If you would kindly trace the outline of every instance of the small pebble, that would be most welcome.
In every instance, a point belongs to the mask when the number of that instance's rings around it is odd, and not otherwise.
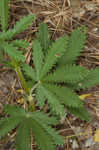
[[[89,138],[87,141],[86,139],[85,146],[85,147],[89,147],[95,144],[94,139],[93,141],[93,137]]]
[[[79,146],[76,140],[73,140],[72,147],[73,150],[80,148],[79,147]]]

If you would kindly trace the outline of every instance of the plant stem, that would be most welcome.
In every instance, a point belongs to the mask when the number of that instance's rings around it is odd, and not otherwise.
[[[27,88],[26,82],[21,71],[20,67],[18,65],[15,69],[16,72],[18,76],[22,86],[26,94],[28,95],[30,91],[29,88]]]
[[[17,74],[23,88],[26,94],[27,95],[28,95],[29,106],[29,110],[31,107],[31,111],[35,111],[35,105],[32,97],[31,96],[31,91],[29,89],[27,86],[26,82],[23,75],[21,70],[20,67],[15,59],[11,58],[12,63],[15,68],[15,70]],[[31,97],[31,99],[30,101],[30,96]]]

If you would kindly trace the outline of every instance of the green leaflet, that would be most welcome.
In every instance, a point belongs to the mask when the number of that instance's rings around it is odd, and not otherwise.
[[[23,121],[20,125],[17,130],[16,139],[16,150],[31,150],[31,139],[30,141],[31,135],[31,131],[28,119],[27,119],[23,120]]]
[[[55,71],[54,72],[50,74],[45,77],[44,76],[44,81],[49,82],[63,82],[67,83],[65,82],[70,83],[68,82],[72,83],[75,83],[82,80],[86,77],[87,77],[88,73],[89,75],[89,70],[84,67],[82,67],[74,65],[68,65],[64,66],[61,66],[57,67]]]
[[[39,27],[39,30],[37,35],[38,37],[39,42],[40,42],[42,47],[44,50],[45,54],[46,54],[50,44],[50,38],[47,24],[43,23],[41,23]]]
[[[19,21],[14,25],[13,29],[10,29],[6,32],[2,32],[4,33],[0,34],[0,40],[9,40],[13,38],[13,37],[27,29],[29,25],[31,25],[33,20],[35,19],[35,16],[32,14],[29,15],[24,17],[25,18],[20,19],[20,21]]]
[[[2,29],[2,31],[6,31],[8,27],[9,13],[9,4],[10,0],[0,0],[0,21]]]
[[[64,138],[63,137],[59,135],[58,130],[56,133],[55,129],[51,128],[50,126],[46,126],[46,124],[44,124],[42,125],[45,130],[46,128],[47,133],[51,136],[55,144],[59,146],[63,146],[65,143]]]
[[[45,87],[50,91],[57,95],[57,96],[61,103],[65,104],[65,106],[73,107],[77,107],[75,108],[79,107],[83,107],[83,104],[81,100],[77,94],[76,96],[76,92],[75,94],[70,88],[64,86],[60,86],[53,84],[48,83],[46,84],[47,83],[43,84],[44,86]]]
[[[6,113],[12,116],[18,116],[19,114],[19,117],[21,113],[21,116],[25,116],[26,114],[25,110],[23,110],[25,109],[16,105],[5,105],[4,110]]]
[[[48,118],[46,115],[47,114],[39,114],[41,113],[37,114],[37,111],[34,115],[34,116],[31,117],[33,118],[42,125],[42,126],[51,137],[52,137],[53,141],[56,145],[60,145],[63,146],[64,142],[64,138],[57,133],[59,132],[57,132],[52,128],[48,125],[51,124],[56,124],[57,122],[55,118],[53,117]],[[35,115],[36,113],[36,117]]]
[[[96,69],[92,69],[89,73],[87,77],[83,80],[79,82],[78,82],[75,84],[70,84],[69,86],[73,89],[78,90],[82,89],[91,88],[91,87],[99,84],[99,70],[97,67]]]
[[[44,85],[43,83],[41,86],[42,90],[42,92],[43,92],[45,96],[48,101],[48,104],[50,104],[50,106],[53,112],[57,112],[55,113],[61,116],[64,116],[65,114],[64,108],[62,104],[61,106],[61,103],[59,101],[57,96],[55,95],[54,94],[54,93],[49,91]]]
[[[76,60],[79,55],[80,57],[80,54],[85,45],[86,39],[86,27],[80,27],[82,28],[78,28],[74,30],[69,38],[68,43],[67,50],[63,57],[60,58],[59,63],[61,65],[71,64],[75,63],[75,59]]]
[[[15,58],[13,59],[17,60],[17,63],[19,61],[24,62],[25,61],[25,57],[22,53],[22,51],[18,51],[17,47],[14,47],[13,45],[6,42],[2,43],[2,48],[3,48],[5,52],[7,52],[9,56]]]
[[[26,64],[22,64],[22,67],[24,68],[22,68],[26,75],[32,79],[32,80],[36,81],[36,74],[35,69],[34,69],[28,65]]]
[[[40,45],[39,41],[37,40],[35,40],[33,46],[33,61],[35,66],[36,74],[37,77],[36,77],[38,81],[40,79],[40,75],[43,64],[43,59],[44,59],[43,55],[42,48]]]
[[[14,69],[14,68],[11,62],[4,60],[3,59],[3,55],[1,60],[1,57],[0,60],[1,64],[4,64],[5,68],[7,68]]]
[[[46,114],[40,111],[36,111],[32,113],[30,113],[30,117],[33,119],[38,119],[36,120],[43,122],[40,124],[44,125],[42,124],[51,125],[55,125],[60,122],[54,117],[47,116],[49,115],[47,114]]]
[[[0,138],[4,136],[13,129],[16,128],[16,127],[20,122],[22,119],[22,117],[17,116],[15,117],[4,118],[0,120]]]
[[[88,112],[84,107],[80,108],[79,107],[77,108],[67,107],[67,111],[68,111],[78,117],[82,120],[91,121],[91,119],[92,119],[90,114]]]
[[[39,83],[36,89],[36,93],[37,105],[40,106],[41,109],[44,105],[45,101],[46,98],[44,94],[41,86],[40,85]]]
[[[30,124],[31,122],[31,127],[35,138],[37,142],[38,146],[41,150],[55,150],[54,142],[53,141],[51,137],[46,131],[43,127],[42,129],[42,125],[38,122],[34,120],[31,119]]]
[[[45,62],[41,73],[41,78],[45,76],[50,70],[53,66],[54,65],[55,65],[58,59],[63,55],[66,50],[68,38],[69,37],[65,36],[63,37],[62,37],[57,40],[56,39],[56,43],[55,41],[51,46],[48,51],[48,53],[45,58]]]
[[[90,88],[91,87],[99,84],[99,69],[97,68],[95,69],[90,71],[90,74],[88,75],[86,79],[81,82],[80,82],[77,84],[81,87],[80,88],[84,89],[85,88]]]
[[[26,40],[15,40],[10,43],[14,45],[12,46],[16,46],[20,48],[20,47],[25,48],[26,48],[30,45],[29,44]]]
[[[46,129],[47,133],[51,136],[55,144],[59,146],[63,146],[65,143],[64,138],[63,137],[59,135],[58,130],[57,132],[52,128],[50,126],[46,126],[46,124],[41,125],[45,128],[43,129]]]
[[[15,25],[13,29],[14,32],[15,30],[15,34],[13,31],[14,35],[15,35],[26,30],[28,27],[29,26],[31,25],[35,18],[35,15],[34,14],[30,14],[26,16],[24,16],[21,20],[20,18],[20,22],[19,20]]]
[[[3,59],[3,50],[0,44],[0,60],[2,63]]]

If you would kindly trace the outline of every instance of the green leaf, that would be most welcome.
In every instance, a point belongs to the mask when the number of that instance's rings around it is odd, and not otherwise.
[[[55,65],[58,59],[63,55],[66,50],[68,38],[67,36],[63,37],[62,37],[57,40],[56,39],[56,43],[55,41],[51,46],[48,51],[48,53],[45,58],[45,63],[42,70],[41,75],[41,79],[43,77],[49,72],[53,65]]]
[[[69,39],[68,44],[67,50],[63,57],[60,58],[59,63],[59,64],[63,65],[64,63],[64,65],[68,64],[72,64],[75,63],[75,59],[76,60],[79,55],[80,57],[80,54],[85,45],[86,37],[86,28],[84,27],[80,28],[78,28],[73,31]]]
[[[63,147],[64,142],[64,138],[57,133],[59,132],[56,132],[53,128],[49,127],[50,124],[54,124],[58,123],[56,119],[53,117],[48,117],[47,115],[40,112],[36,112],[36,114],[34,111],[32,118],[34,119],[42,125],[42,126],[46,131],[52,138],[55,144],[58,145],[62,145]]]
[[[47,89],[44,85],[43,83],[41,87],[42,88],[42,92],[43,92],[45,96],[48,101],[48,103],[49,103],[51,108],[53,112],[57,112],[55,113],[61,116],[64,116],[65,114],[64,108],[63,105],[62,106],[58,99],[58,97],[51,92],[50,93],[49,89]]]
[[[25,116],[26,114],[25,110],[24,109],[24,108],[14,105],[5,105],[4,110],[5,112],[11,116]]]
[[[47,84],[45,82],[44,87],[45,87],[49,90],[55,94],[56,94],[56,95],[60,101],[62,103],[66,105],[64,106],[75,107],[82,107],[83,105],[82,101],[81,100],[78,95],[75,95],[77,94],[73,92],[70,88],[64,86],[60,86],[53,84],[49,84],[51,83]]]
[[[79,84],[80,87],[84,89],[85,88],[90,88],[91,87],[99,84],[99,69],[97,68],[95,69],[90,71],[90,73],[85,80],[84,80],[80,83]]]
[[[9,29],[8,31],[1,34],[0,37],[1,40],[10,40],[11,39],[18,34],[24,31],[28,28],[28,26],[32,24],[32,22],[35,18],[34,14],[30,14],[30,15],[23,17],[25,18],[20,19],[20,21],[19,21],[14,25],[13,29]]]
[[[22,51],[18,51],[17,47],[15,47],[11,44],[6,43],[8,42],[3,42],[5,43],[2,43],[2,48],[3,48],[5,52],[7,52],[10,57],[12,57],[17,61],[25,62],[23,61],[25,61],[25,57],[22,53]]]
[[[83,80],[89,73],[88,69],[86,69],[86,68],[74,65],[68,65],[64,66],[61,66],[57,67],[57,68],[54,72],[50,74],[45,77],[44,76],[44,81],[50,82],[48,81],[55,82],[66,82],[64,83],[68,82],[66,83],[70,82],[73,83]]]
[[[9,13],[9,4],[10,0],[0,0],[0,18],[1,26],[3,31],[6,31],[8,27]]]
[[[0,61],[4,61],[3,54],[3,50],[0,44]]]
[[[67,110],[71,113],[78,117],[82,120],[91,121],[92,119],[91,115],[90,115],[86,109],[84,107],[80,108],[79,107],[77,108],[67,107]]]
[[[4,118],[0,120],[0,138],[4,136],[9,132],[15,128],[16,128],[16,127],[20,122],[22,119],[22,117],[16,116],[18,117],[14,117]]]
[[[39,111],[34,111],[36,112],[30,113],[30,115],[32,119],[36,119],[39,123],[39,121],[43,122],[40,124],[52,125],[56,125],[58,122],[59,121],[55,119],[57,118],[50,116],[52,117],[48,116],[49,115]]]
[[[30,45],[29,44],[26,40],[15,40],[10,43],[13,44],[13,46],[17,47],[21,48],[19,47],[26,48]]]
[[[40,123],[36,121],[31,119],[30,122],[34,137],[35,137],[35,141],[36,140],[39,147],[39,149],[44,150],[55,150],[54,142],[53,141],[51,137],[46,131],[44,128],[43,129],[41,124],[38,124]]]
[[[38,40],[35,40],[33,46],[33,60],[36,72],[37,80],[41,79],[40,78],[40,74],[42,69],[43,63],[43,57],[44,59],[42,49]]]
[[[33,20],[34,22],[35,16],[34,14],[30,14],[26,16],[24,16],[21,20],[20,18],[20,22],[19,20],[15,25],[13,30],[15,30],[15,35],[24,31],[28,28],[28,26],[32,25]]]
[[[16,140],[16,150],[31,150],[31,141],[30,143],[31,133],[30,126],[28,120],[29,119],[25,119],[20,125],[17,131]]]
[[[24,68],[22,68],[26,75],[35,81],[36,81],[36,73],[34,69],[28,65],[27,64],[23,64],[22,67]]]
[[[2,63],[6,69],[7,68],[14,69],[14,68],[11,62],[4,60],[3,59],[3,55],[1,60],[0,58],[1,65]]]
[[[41,107],[39,108],[42,108],[44,106],[46,97],[45,96],[42,90],[42,87],[39,85],[41,84],[39,84],[36,89],[36,93],[37,105]]]
[[[96,69],[92,69],[89,73],[89,75],[83,80],[75,84],[70,84],[69,87],[70,85],[73,89],[78,90],[83,89],[90,88],[94,86],[99,85],[99,70],[97,67]]]
[[[49,134],[52,138],[55,144],[61,146],[62,146],[66,143],[65,142],[64,138],[60,135],[59,135],[58,131],[54,131],[56,130],[48,126],[45,125],[47,124],[42,124],[43,128],[46,129],[47,133],[49,133]]]
[[[50,43],[50,38],[48,29],[48,25],[44,23],[41,23],[39,27],[39,31],[37,35],[38,35],[38,39],[41,44],[41,45],[44,50],[46,55],[46,53]]]

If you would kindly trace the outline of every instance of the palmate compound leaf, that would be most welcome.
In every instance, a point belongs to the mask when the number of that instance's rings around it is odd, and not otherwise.
[[[19,51],[16,46],[15,48],[13,45],[6,42],[3,42],[2,45],[2,47],[4,50],[9,56],[14,58],[17,62],[19,61],[24,62],[25,61],[25,57],[22,53],[22,51]]]
[[[43,83],[40,85],[40,88],[42,92],[45,96],[48,101],[48,103],[50,106],[52,111],[61,116],[64,116],[65,114],[64,106],[59,102],[57,97],[54,93],[50,91],[45,87]]]
[[[53,84],[47,83],[43,83],[44,87],[55,94],[57,95],[55,96],[57,96],[59,101],[61,102],[59,103],[62,103],[66,106],[78,108],[76,107],[83,107],[83,103],[79,97],[80,96],[76,95],[77,94],[73,92],[72,89],[69,88],[64,86],[60,86]]]
[[[8,104],[5,108],[5,111],[9,114],[11,114],[12,111],[15,110],[14,115],[11,116],[13,117],[5,118],[0,120],[0,137],[4,136],[6,134],[13,129],[17,127],[18,128],[16,132],[16,150],[30,150],[31,148],[31,142],[32,132],[38,145],[41,150],[55,150],[55,144],[59,145],[63,145],[64,143],[64,138],[59,135],[58,134],[55,130],[48,126],[51,125],[55,125],[59,122],[53,117],[50,117],[47,115],[39,111],[32,112],[28,112],[26,113],[24,109],[16,106],[8,106]]]
[[[68,37],[67,36],[63,36],[65,37],[62,37],[57,40],[55,40],[57,41],[53,43],[48,50],[48,52],[46,56],[45,55],[45,60],[44,65],[42,69],[41,76],[41,78],[45,76],[50,70],[53,66],[54,65],[55,65],[58,59],[63,55],[66,50],[67,45],[68,41]]]
[[[7,32],[2,32],[4,33],[0,34],[0,40],[10,40],[11,39],[18,34],[24,31],[28,28],[28,26],[32,24],[33,20],[35,19],[35,15],[33,14],[29,14],[31,15],[26,16],[21,19],[20,18],[20,22],[19,20],[14,26],[13,29],[9,29]]]
[[[4,136],[9,132],[15,128],[16,128],[18,124],[19,124],[22,119],[23,118],[19,116],[15,116],[15,117],[4,118],[0,120],[0,138]]]
[[[46,55],[47,52],[48,47],[49,49],[50,41],[50,37],[48,29],[48,25],[44,23],[41,23],[39,27],[39,30],[37,36],[40,43]]]
[[[75,64],[75,60],[76,60],[79,55],[80,57],[80,54],[82,50],[84,47],[86,40],[86,27],[80,27],[82,28],[78,28],[74,30],[69,38],[68,43],[67,50],[61,58],[60,57],[59,64],[62,65],[71,64]]]
[[[43,66],[43,62],[44,58],[42,48],[39,41],[37,40],[35,40],[33,46],[33,60],[36,72],[36,77],[38,81],[40,78],[41,71]]]
[[[10,0],[0,0],[0,23],[3,31],[6,31],[8,27],[9,15],[9,4]]]
[[[55,71],[52,73],[51,73],[48,75],[44,77],[44,81],[51,82],[62,82],[69,83],[69,82],[71,83],[75,83],[82,80],[86,77],[87,77],[88,73],[89,75],[89,70],[84,67],[73,65],[67,65],[65,66],[61,66],[57,67]]]
[[[55,150],[55,144],[58,145],[63,145],[64,143],[64,138],[62,136],[58,135],[58,134],[55,130],[48,126],[50,125],[54,125],[58,123],[58,121],[53,117],[47,117],[49,116],[39,111],[36,111],[31,113],[32,112],[27,113],[26,117],[21,123],[18,129],[16,139],[16,146],[17,150],[30,150],[30,139],[32,132],[34,137],[37,142],[37,144],[41,150]],[[45,144],[44,142],[45,140]]]
[[[23,121],[22,122],[19,126],[17,130],[16,139],[16,150],[31,150],[31,131],[30,126],[28,120],[28,118],[26,121],[26,119]]]

